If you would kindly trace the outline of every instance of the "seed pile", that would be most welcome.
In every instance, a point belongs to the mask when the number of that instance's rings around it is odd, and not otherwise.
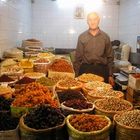
[[[140,110],[133,110],[131,111],[125,112],[121,114],[118,114],[115,118],[116,121],[123,125],[128,126],[134,128],[139,128],[140,130]]]
[[[57,126],[62,124],[64,120],[64,115],[63,117],[59,110],[46,105],[42,105],[44,106],[39,106],[33,110],[28,113],[30,114],[27,114],[24,118],[24,123],[28,126],[32,128],[39,129],[45,129]]]
[[[86,100],[80,91],[72,90],[65,90],[57,93],[60,103],[61,103],[68,100],[77,99]]]
[[[78,115],[73,115],[69,120],[70,124],[76,129],[80,131],[86,132],[97,131],[102,129],[106,126],[107,126],[109,122],[108,121],[107,119],[96,115],[85,114],[82,114]]]
[[[84,109],[92,108],[93,105],[92,104],[87,102],[88,101],[77,99],[72,99],[74,100],[69,100],[65,102],[64,103],[65,106],[70,107],[72,108],[81,110]]]
[[[131,102],[130,104],[129,102],[122,99],[117,98],[113,97],[111,97],[109,98],[101,99],[96,101],[95,103],[96,107],[97,107],[102,110],[109,111],[119,111],[128,110],[132,108]]]
[[[0,112],[0,131],[11,130],[15,129],[17,126],[19,121],[18,118],[13,118],[10,114],[2,112]]]
[[[12,99],[6,99],[2,96],[0,96],[0,112],[1,110],[5,110],[9,111],[10,110],[10,106],[12,102]]]

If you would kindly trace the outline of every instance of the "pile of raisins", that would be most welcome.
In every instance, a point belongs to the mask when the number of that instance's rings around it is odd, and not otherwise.
[[[28,127],[36,129],[45,129],[61,125],[62,124],[64,120],[64,116],[61,114],[60,110],[53,108],[47,105],[42,105],[38,106],[37,108],[35,108],[28,113],[24,118],[24,122]]]
[[[17,129],[16,128],[19,122],[19,119],[17,118],[12,117],[10,114],[11,113],[4,112],[0,112],[0,131],[11,130]]]
[[[1,96],[0,97],[0,111],[5,110],[9,111],[10,110],[10,106],[13,100],[11,99],[6,99],[5,97]]]
[[[72,90],[64,90],[66,91],[62,91],[57,93],[60,103],[61,103],[65,101],[74,99],[78,99],[87,100],[85,98],[80,91]]]

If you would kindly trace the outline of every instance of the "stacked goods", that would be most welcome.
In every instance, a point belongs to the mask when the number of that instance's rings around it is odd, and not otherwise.
[[[140,108],[140,90],[136,90],[131,88],[132,87],[128,87],[127,90],[126,96],[126,100],[130,101],[134,106],[136,108]]]
[[[20,50],[16,48],[9,48],[11,49],[4,50],[3,54],[3,58],[13,58],[15,60],[19,60],[23,58],[23,51]]]
[[[128,110],[128,111],[133,109],[133,107],[131,103],[123,99],[112,97],[109,98],[99,99],[95,101],[95,113],[98,114],[106,115],[106,116],[110,117],[111,120],[115,114],[120,112]]]
[[[22,47],[28,47],[28,46],[32,48],[41,48],[42,46],[42,42],[38,41],[40,40],[32,39],[26,39],[28,40],[23,40],[22,43]]]
[[[49,69],[48,72],[48,77],[53,77],[55,75],[56,77],[56,75],[64,77],[65,76],[66,76],[74,78],[75,74],[74,76],[74,71],[72,65],[69,61],[62,59],[56,59],[52,64]]]
[[[93,74],[89,73],[85,74],[85,73],[81,75],[78,77],[78,79],[79,81],[84,82],[98,81],[102,81],[100,82],[104,81],[104,78],[100,76]]]
[[[77,114],[79,115],[70,115],[68,116],[66,121],[68,128],[69,135],[75,140],[89,140],[93,139],[100,140],[107,140],[109,135],[109,131],[111,124],[111,123],[110,119],[104,116],[100,115],[81,114]]]
[[[132,89],[139,90],[140,90],[140,73],[135,73],[137,74],[131,74],[129,75],[128,86],[132,88]]]
[[[43,140],[48,140],[46,139],[55,140],[66,140],[69,138],[67,137],[66,139],[66,135],[67,133],[65,127],[65,119],[63,115],[61,114],[60,110],[56,109],[46,105],[42,105],[35,108],[32,110],[27,114],[21,117],[20,121],[20,125],[21,139],[25,139],[36,140],[34,139]]]
[[[104,98],[109,97],[124,98],[124,93],[120,91],[116,91],[111,89],[106,91],[107,90],[103,90],[95,89],[96,90],[89,91],[87,94],[87,99],[91,101],[95,101],[95,100]]]
[[[127,139],[135,140],[139,140],[140,136],[140,110],[134,110],[130,111],[124,112],[120,114],[116,114],[114,117],[114,120],[116,124],[116,140]]]
[[[57,81],[55,79],[46,77],[43,77],[38,79],[35,81],[45,86],[52,86],[56,85]]]
[[[21,89],[16,97],[12,104],[13,107],[26,107],[30,108],[40,104],[49,104],[54,107],[58,107],[58,104],[56,100],[53,100],[53,98],[54,94],[51,92],[50,91],[47,87],[42,85],[38,83],[32,82],[34,83],[31,83],[27,85]]]
[[[10,110],[10,106],[12,102],[12,99],[7,99],[2,96],[0,96],[0,111],[9,111]]]
[[[57,92],[58,98],[60,102],[61,103],[65,101],[72,100],[73,99],[77,99],[86,100],[82,93],[80,91],[74,90],[65,90],[63,91]]]
[[[47,59],[45,58],[41,58],[34,61],[34,71],[37,72],[47,73],[50,63],[51,62]]]

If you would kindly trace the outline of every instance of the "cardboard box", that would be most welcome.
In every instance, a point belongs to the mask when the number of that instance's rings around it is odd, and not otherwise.
[[[132,89],[139,90],[140,90],[140,74],[130,74],[129,77],[128,82],[128,86],[132,88]]]

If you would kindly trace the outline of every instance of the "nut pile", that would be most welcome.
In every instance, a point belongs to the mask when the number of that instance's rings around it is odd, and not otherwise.
[[[118,97],[119,98],[124,96],[124,95],[121,91],[109,90],[108,91],[104,90],[96,90],[96,89],[88,93],[90,96],[102,97],[106,97],[108,96],[111,97],[109,96]]]
[[[88,101],[77,99],[72,99],[74,100],[69,100],[64,102],[64,105],[68,107],[70,107],[74,109],[79,109],[80,110],[85,109],[92,108],[93,105],[92,104],[87,102]]]
[[[81,86],[81,82],[79,82],[72,78],[66,78],[65,80],[61,80],[58,84],[58,86],[63,87],[69,87],[67,88],[71,87],[74,87]]]
[[[126,112],[125,112],[121,114],[117,114],[115,117],[115,120],[121,124],[127,126],[134,128],[136,128],[140,129],[140,110],[134,110]]]
[[[107,126],[109,122],[108,121],[106,118],[100,116],[87,114],[82,114],[78,115],[74,115],[71,117],[70,117],[69,121],[72,126],[76,129],[80,131],[86,132],[97,131],[102,129],[106,126]]]
[[[123,111],[132,109],[132,104],[127,101],[124,100],[119,98],[111,97],[110,98],[100,99],[95,101],[95,109],[97,107],[98,108],[105,111]]]

